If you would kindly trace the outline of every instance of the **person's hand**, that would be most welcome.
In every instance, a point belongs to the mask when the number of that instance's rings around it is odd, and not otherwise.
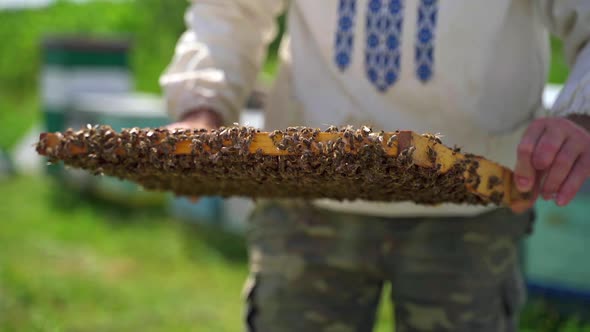
[[[199,108],[186,112],[180,120],[174,123],[167,125],[166,128],[171,130],[174,129],[206,129],[208,130],[217,128],[222,125],[222,119],[220,115],[213,110],[206,108]]]
[[[584,127],[590,122],[590,116],[576,116],[569,118],[556,117],[539,119],[531,123],[522,138],[517,150],[517,163],[514,173],[514,180],[520,192],[532,192],[532,200],[527,203],[520,203],[512,205],[512,210],[517,213],[522,213],[531,208],[540,195],[546,200],[554,199],[558,206],[565,206],[572,200],[590,175],[590,130]]]

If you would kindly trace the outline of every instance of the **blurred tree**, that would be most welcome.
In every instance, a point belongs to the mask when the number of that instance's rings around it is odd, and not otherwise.
[[[76,34],[94,36],[103,36],[122,35],[131,37],[134,43],[132,60],[137,86],[140,90],[154,92],[158,91],[157,78],[170,60],[174,50],[174,46],[179,37],[185,29],[184,13],[188,5],[187,0],[137,0],[118,2],[94,1],[86,3],[74,3],[65,0],[61,0],[46,8],[0,12],[0,38],[4,41],[0,46],[0,84],[0,93],[23,97],[29,96],[35,92],[40,63],[39,44],[44,36],[56,34]],[[270,48],[272,55],[276,53],[278,39]],[[285,20],[281,19],[281,28]]]
[[[184,0],[134,0],[136,13],[141,16],[133,30],[134,39],[136,43],[136,52],[134,56],[134,66],[136,70],[136,76],[138,89],[152,92],[159,91],[157,78],[171,59],[176,42],[186,28],[184,14],[188,6],[188,1]],[[269,59],[275,59],[285,25],[285,16],[279,18],[279,34],[269,48]]]
[[[134,0],[133,5],[136,16],[135,26],[130,30],[134,42],[133,65],[135,72],[136,83],[139,90],[153,92],[159,91],[158,78],[172,57],[176,42],[185,29],[184,13],[188,5],[187,0]]]

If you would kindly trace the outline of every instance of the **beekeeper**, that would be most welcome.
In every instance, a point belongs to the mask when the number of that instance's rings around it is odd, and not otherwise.
[[[267,102],[265,128],[282,129],[290,126],[369,125],[378,130],[391,131],[401,129],[442,134],[444,142],[515,168],[515,181],[522,192],[533,190],[538,196],[567,206],[590,173],[590,1],[586,0],[293,0],[194,0],[186,13],[187,31],[180,37],[172,63],[161,78],[170,113],[179,121],[173,126],[209,128],[238,122],[241,108],[254,86],[269,44],[277,34],[276,18],[287,10],[288,26],[280,51],[280,70]],[[534,217],[530,204],[507,208],[452,205],[429,207],[406,203],[380,203],[282,200],[260,202],[249,221],[250,274],[245,287],[247,306],[245,325],[252,331],[371,331],[384,286],[392,284],[390,298],[395,304],[396,331],[516,331],[518,313],[525,295],[516,246],[529,231]],[[553,109],[543,110],[542,97],[550,59],[548,31],[563,40],[566,58],[571,67],[571,74]]]

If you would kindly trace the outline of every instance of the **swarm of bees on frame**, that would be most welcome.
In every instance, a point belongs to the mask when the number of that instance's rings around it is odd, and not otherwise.
[[[424,168],[413,164],[414,147],[410,146],[395,156],[387,155],[385,148],[395,145],[397,135],[385,139],[384,132],[374,132],[370,127],[329,127],[324,132],[342,134],[333,141],[322,142],[317,139],[320,129],[292,127],[267,133],[277,149],[288,152],[284,155],[269,155],[258,149],[255,153],[250,150],[254,135],[261,133],[258,129],[236,125],[212,130],[126,129],[118,132],[107,126],[90,126],[78,131],[71,130],[58,134],[59,144],[51,147],[41,138],[36,149],[54,163],[62,161],[69,167],[87,170],[96,175],[102,174],[136,182],[148,190],[169,191],[182,196],[217,196],[228,197],[317,199],[326,198],[338,200],[401,201],[412,201],[420,204],[459,203],[482,205],[501,202],[503,194],[497,193],[488,201],[466,190],[467,181],[480,182],[476,175],[465,180],[464,171],[476,174],[477,161],[467,158],[445,173],[439,172],[440,167]],[[175,154],[177,142],[190,142],[191,153]],[[427,155],[431,161],[436,160],[436,152],[430,148]],[[70,153],[77,148],[84,149],[84,153]],[[442,143],[438,137],[431,136],[438,143]],[[494,186],[499,178],[488,184]]]

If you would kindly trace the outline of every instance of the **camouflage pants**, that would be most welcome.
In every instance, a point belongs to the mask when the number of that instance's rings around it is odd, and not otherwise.
[[[256,208],[251,219],[248,232],[251,272],[245,286],[245,295],[247,303],[246,322],[248,331],[263,332],[303,331],[342,332],[372,331],[377,309],[384,285],[390,282],[392,291],[390,298],[394,302],[396,331],[515,331],[518,312],[525,299],[524,288],[519,269],[518,242],[527,234],[533,218],[532,214],[516,216],[507,210],[501,209],[471,218],[388,218],[370,217],[324,211],[300,202],[267,202]]]

